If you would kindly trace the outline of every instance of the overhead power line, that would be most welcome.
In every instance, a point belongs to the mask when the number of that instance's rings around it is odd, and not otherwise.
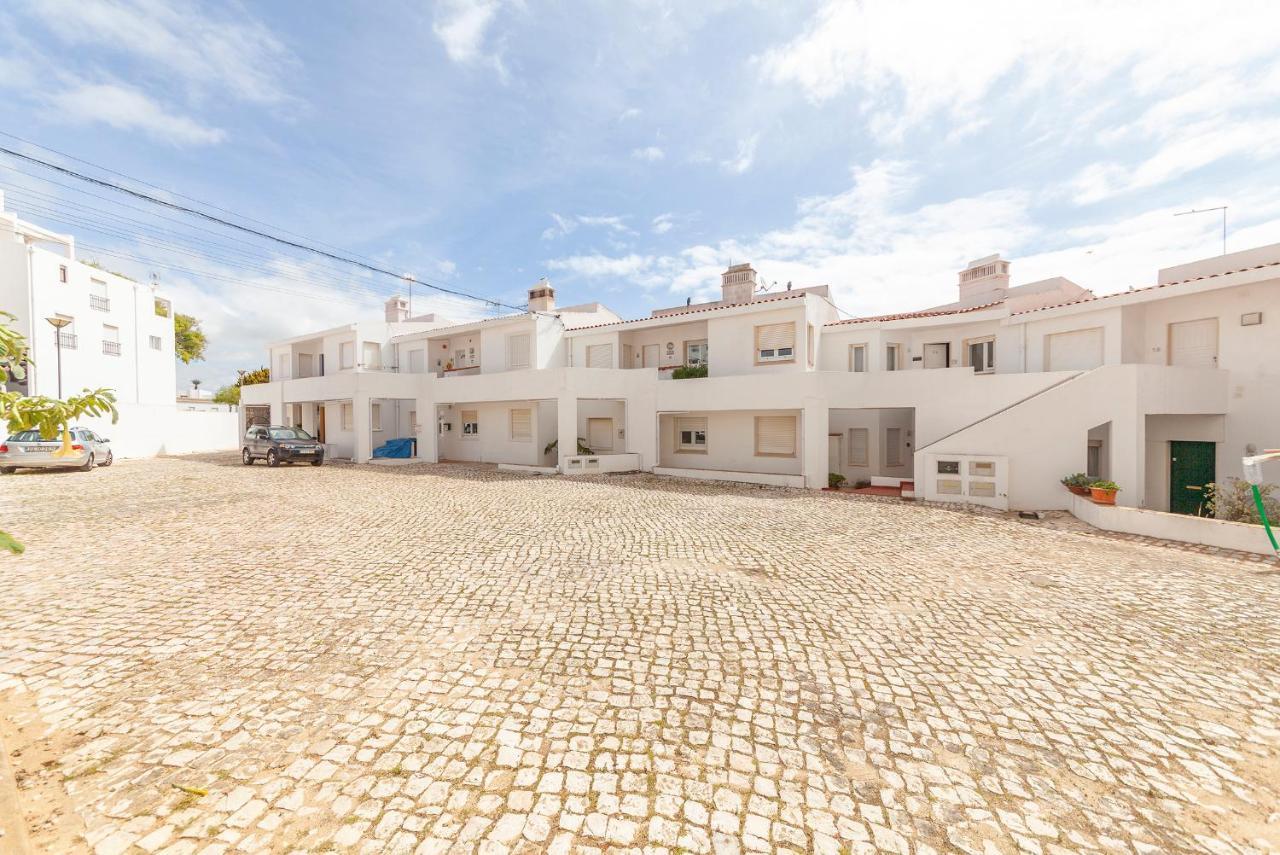
[[[527,311],[527,307],[508,304],[501,301],[438,285],[416,277],[410,277],[355,258],[237,223],[191,207],[173,202],[62,166],[0,145],[0,152],[40,166],[67,176],[134,197],[166,208],[193,216],[291,248],[311,253],[402,281],[409,281],[438,292],[514,310],[522,313]]]

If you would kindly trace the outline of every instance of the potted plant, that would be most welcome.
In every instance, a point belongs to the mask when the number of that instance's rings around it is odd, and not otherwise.
[[[1062,478],[1061,482],[1072,494],[1083,496],[1090,496],[1090,486],[1094,480],[1083,473],[1074,473]]]
[[[1114,481],[1104,480],[1098,480],[1091,483],[1089,487],[1090,494],[1093,501],[1099,504],[1114,505],[1116,493],[1121,489]]]
[[[828,490],[838,491],[847,480],[845,476],[839,473],[831,472],[828,476]]]

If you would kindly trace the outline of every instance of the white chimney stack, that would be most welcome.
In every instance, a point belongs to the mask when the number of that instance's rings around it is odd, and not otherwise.
[[[733,305],[748,303],[752,300],[758,284],[757,273],[749,262],[730,266],[722,274],[722,302]]]
[[[409,314],[408,302],[406,298],[397,295],[389,298],[385,304],[385,321],[389,323],[405,322],[408,318]]]
[[[549,313],[555,310],[555,292],[549,281],[543,277],[528,293],[528,311],[535,313]]]
[[[959,297],[962,304],[977,305],[1006,299],[1010,280],[1010,263],[1002,259],[998,253],[969,262],[968,266],[959,275]]]

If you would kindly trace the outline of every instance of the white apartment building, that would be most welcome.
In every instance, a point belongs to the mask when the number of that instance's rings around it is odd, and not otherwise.
[[[85,418],[81,423],[112,439],[115,457],[149,456],[157,453],[235,447],[235,418],[224,412],[220,420],[174,420],[176,379],[173,304],[154,284],[138,282],[77,260],[74,237],[52,232],[4,210],[4,197],[0,192],[0,309],[16,317],[10,324],[26,338],[33,358],[23,382],[8,378],[8,387],[30,395],[60,396],[69,397],[86,389],[109,388],[115,393],[120,417],[114,426],[109,419]],[[48,321],[51,317],[67,322],[58,330]]]
[[[1193,512],[1198,485],[1240,474],[1240,456],[1280,443],[1280,334],[1280,244],[1160,270],[1153,285],[1101,298],[1062,277],[1012,287],[1009,262],[996,255],[977,260],[960,273],[957,301],[918,312],[841,320],[825,286],[762,294],[752,267],[736,264],[723,273],[721,300],[654,311],[648,318],[624,321],[597,303],[558,309],[546,282],[531,290],[527,312],[464,325],[433,317],[407,318],[402,299],[392,298],[383,324],[358,323],[270,345],[273,382],[242,389],[245,419],[296,424],[319,435],[331,456],[365,461],[387,438],[414,437],[419,461],[467,461],[566,474],[636,470],[676,476],[819,488],[832,472],[932,499],[1020,509],[1068,508],[1071,496],[1058,484],[1062,475],[1084,471],[1119,482],[1121,505]],[[706,377],[687,377],[677,368],[706,365]]]

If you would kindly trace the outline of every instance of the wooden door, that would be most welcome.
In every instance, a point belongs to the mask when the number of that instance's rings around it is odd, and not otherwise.
[[[325,427],[325,421],[326,407],[322,404],[317,406],[317,419],[316,424],[318,441],[322,444],[326,441],[325,436],[326,432]]]

